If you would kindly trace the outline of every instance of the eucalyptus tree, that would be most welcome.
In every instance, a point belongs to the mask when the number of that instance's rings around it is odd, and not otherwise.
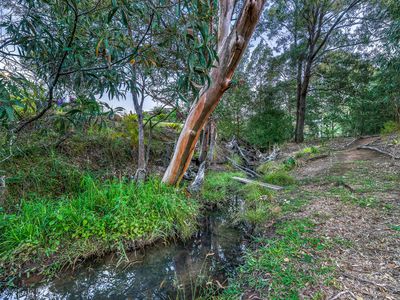
[[[263,9],[265,0],[245,0],[239,15],[233,27],[230,26],[232,14],[225,10],[233,11],[236,1],[225,0],[221,0],[218,26],[220,45],[218,52],[218,60],[215,67],[211,69],[209,74],[210,82],[201,89],[197,100],[191,108],[175,148],[173,157],[163,177],[163,181],[170,184],[175,184],[179,183],[190,163],[194,150],[202,129],[215,109],[224,93],[229,88],[234,73],[239,63],[242,56],[248,45]],[[231,29],[229,31],[225,30],[227,28]]]
[[[103,89],[107,89],[115,94],[115,67],[128,61],[135,55],[137,50],[117,57],[109,46],[110,40],[107,35],[110,30],[106,21],[111,9],[111,2],[104,0],[87,0],[83,1],[69,0],[52,1],[30,0],[22,1],[5,1],[5,12],[2,17],[1,29],[4,34],[0,46],[0,58],[5,69],[2,75],[2,79],[15,83],[25,83],[24,87],[19,87],[20,94],[28,89],[32,93],[30,98],[19,95],[24,98],[24,105],[28,108],[12,126],[13,132],[20,132],[28,125],[42,117],[58,103],[65,101],[67,94],[72,99],[81,96],[90,96]]]
[[[166,102],[174,107],[181,100],[185,101],[189,95],[197,92],[199,85],[205,84],[207,72],[211,66],[211,62],[216,55],[215,50],[210,47],[211,41],[207,33],[208,20],[212,14],[208,1],[137,1],[133,2],[114,2],[109,22],[113,28],[117,28],[126,38],[117,38],[112,46],[117,52],[126,53],[136,51],[137,55],[132,56],[131,60],[117,70],[121,89],[125,88],[131,93],[138,124],[138,169],[136,178],[144,176],[146,167],[143,105],[146,99],[151,98],[164,101],[169,96],[177,99],[167,99]]]

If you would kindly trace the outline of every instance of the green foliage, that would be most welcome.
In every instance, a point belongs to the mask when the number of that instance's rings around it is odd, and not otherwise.
[[[130,139],[131,145],[137,146],[138,142],[138,122],[137,115],[135,114],[131,114],[123,116],[122,121],[122,130],[117,134],[120,136],[126,137]]]
[[[277,171],[281,169],[282,169],[281,163],[280,165],[279,163],[272,161],[261,164],[258,168],[257,166],[257,172],[258,172],[265,175],[271,172]]]
[[[49,197],[58,196],[62,194],[75,194],[81,191],[80,183],[84,175],[80,169],[74,165],[64,156],[58,155],[54,152],[50,152],[49,157],[43,157],[43,153],[41,153],[36,149],[32,149],[33,153],[18,157],[6,162],[2,167],[5,171],[7,175],[6,181],[9,188],[9,197],[15,201],[21,198],[30,198],[36,195],[40,195],[44,197]]]
[[[251,144],[261,148],[267,148],[277,143],[282,143],[286,141],[291,138],[293,130],[292,125],[291,117],[283,111],[278,109],[269,108],[262,111],[257,110],[256,114],[252,116],[247,124],[245,131],[245,139]]]
[[[238,222],[244,222],[249,224],[253,226],[265,224],[268,221],[275,217],[279,214],[281,210],[278,206],[272,204],[273,192],[257,184],[247,184],[242,187],[239,192],[239,196],[243,197],[244,202],[243,207],[233,218]]]
[[[342,187],[335,187],[330,190],[330,193],[338,197],[341,201],[362,207],[368,207],[373,208],[378,206],[378,202],[376,198],[371,196],[365,196],[363,195],[359,196],[346,189]]]
[[[118,243],[140,239],[149,240],[159,237],[166,238],[178,234],[185,238],[192,234],[196,226],[196,219],[198,212],[198,206],[194,200],[187,199],[183,192],[161,184],[159,180],[152,179],[140,185],[114,180],[103,183],[96,181],[87,175],[81,182],[82,192],[72,197],[63,197],[59,199],[37,198],[30,201],[22,200],[18,208],[12,213],[1,212],[0,221],[0,250],[1,264],[12,268],[12,264],[21,264],[25,258],[40,265],[49,255],[58,257],[57,263],[61,265],[68,264],[83,256],[89,256],[91,251],[96,251],[94,245],[99,244],[112,248]],[[75,252],[71,251],[71,247],[75,247],[83,243],[90,253]],[[63,256],[67,250],[70,256],[68,259]]]
[[[165,122],[161,122],[156,126],[158,126],[162,128],[167,128],[175,130],[175,131],[180,132],[182,130],[183,126],[183,124],[181,123]]]
[[[243,160],[242,156],[238,155],[240,154],[235,153],[233,155],[232,153],[230,159],[231,159],[233,163],[230,162],[231,166],[234,163],[238,165],[242,165],[243,164]]]
[[[247,115],[248,110],[252,110],[251,104],[253,99],[253,95],[250,84],[243,73],[239,72],[234,76],[231,87],[223,97],[215,112],[218,123],[218,134],[224,139],[229,140],[233,137],[240,139],[244,139],[246,134],[246,125],[248,120]]]
[[[279,170],[266,174],[263,178],[264,180],[269,183],[283,186],[287,186],[292,185],[296,183],[295,179],[286,171],[284,170]]]
[[[315,255],[328,246],[322,239],[312,237],[311,235],[314,225],[309,219],[301,219],[299,220],[285,222],[278,225],[276,232],[279,236],[278,238],[259,240],[259,246],[257,250],[248,252],[246,256],[244,265],[240,267],[238,276],[233,281],[223,295],[222,299],[235,299],[241,295],[245,289],[250,289],[262,293],[261,296],[270,299],[300,299],[300,292],[307,285],[313,284],[315,278],[317,274],[322,274],[329,273],[331,269],[318,266],[318,261]]]
[[[233,196],[240,186],[237,181],[233,180],[232,177],[245,177],[243,173],[237,172],[216,172],[212,171],[207,174],[202,188],[202,196],[206,201],[214,203],[222,203],[227,200],[231,196]]]
[[[400,132],[400,125],[393,121],[389,121],[385,123],[384,122],[383,128],[381,130],[381,134],[386,135],[398,132]]]
[[[257,172],[266,175],[273,172],[280,171],[290,171],[294,169],[297,165],[296,161],[293,157],[289,157],[281,162],[272,161],[261,164],[257,169]]]
[[[305,156],[311,157],[315,155],[320,153],[320,149],[318,147],[314,146],[309,146],[311,147],[307,147],[297,152],[296,151],[295,158],[301,158]]]

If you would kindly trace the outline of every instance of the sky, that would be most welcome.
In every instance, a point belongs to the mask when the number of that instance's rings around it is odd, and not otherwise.
[[[125,109],[126,113],[133,112],[134,112],[134,107],[133,103],[132,96],[129,92],[127,96],[128,97],[119,99],[115,98],[109,98],[106,94],[101,97],[100,100],[101,101],[108,103],[112,108],[121,107]],[[151,111],[157,104],[150,97],[146,97],[143,107],[144,111]]]

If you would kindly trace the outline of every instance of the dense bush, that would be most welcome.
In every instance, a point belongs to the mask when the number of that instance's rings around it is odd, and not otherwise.
[[[277,109],[267,109],[267,110],[257,113],[249,119],[245,132],[247,133],[244,136],[247,141],[251,144],[261,148],[267,148],[271,146],[276,143],[282,143],[290,139],[293,133],[293,129],[291,117],[287,114],[281,110]]]
[[[381,133],[385,135],[386,134],[390,134],[398,132],[400,132],[400,124],[397,123],[393,121],[389,121],[384,124],[382,130],[381,128]]]

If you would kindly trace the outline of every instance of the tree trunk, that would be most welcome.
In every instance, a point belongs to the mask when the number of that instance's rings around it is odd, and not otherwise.
[[[249,42],[262,11],[265,0],[246,0],[239,17],[233,29],[225,40],[219,52],[219,62],[218,66],[212,69],[210,73],[211,83],[208,89],[205,87],[201,90],[199,99],[193,104],[177,143],[173,157],[163,177],[163,182],[174,185],[179,183],[188,167],[192,158],[194,149],[202,129],[219,102],[224,92],[228,89],[235,70]]]
[[[136,91],[132,91],[132,95],[136,116],[137,114],[138,130],[138,157],[137,168],[140,169],[145,169],[146,162],[145,158],[145,154],[144,133],[143,112],[142,110],[139,103],[138,96]]]
[[[296,111],[296,119],[295,138],[295,142],[298,142],[298,136],[300,129],[299,130],[300,121],[299,123],[300,115],[301,96],[302,86],[302,78],[303,64],[301,59],[299,58],[297,69],[297,82],[296,101],[296,106],[297,104]]]
[[[299,77],[298,79],[297,102],[296,122],[295,143],[302,143],[304,140],[304,127],[305,123],[306,103],[306,99],[310,82],[312,69],[314,48],[315,46],[311,40],[309,47],[309,52],[306,63],[304,72],[304,76],[301,81],[301,75],[300,78],[300,87],[299,84]],[[302,69],[302,64],[301,67]]]
[[[135,181],[144,181],[146,176],[146,160],[145,141],[144,134],[143,109],[144,95],[142,90],[141,100],[139,100],[138,93],[136,86],[136,71],[134,67],[132,67],[132,71],[133,76],[132,81],[132,91],[131,89],[132,96],[135,112],[137,116],[138,128],[138,154],[137,169],[134,177]]]
[[[205,127],[204,127],[202,136],[201,143],[199,159],[199,164],[203,163],[206,160],[209,147],[210,143],[210,120]]]
[[[213,162],[214,158],[214,152],[217,136],[217,129],[216,124],[214,120],[211,120],[210,123],[209,147],[208,151],[208,155],[207,160],[211,163]]]
[[[298,143],[302,143],[304,140],[304,127],[305,123],[306,105],[306,99],[308,91],[309,84],[311,76],[311,68],[309,72],[305,71],[304,79],[302,85],[301,92],[298,99],[297,108],[296,130],[295,138],[295,142]]]

